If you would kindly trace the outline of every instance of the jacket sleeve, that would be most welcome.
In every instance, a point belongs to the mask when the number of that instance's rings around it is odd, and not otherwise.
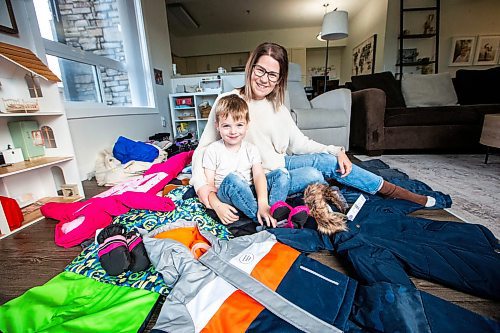
[[[266,230],[275,236],[278,241],[291,247],[299,251],[307,253],[317,252],[323,250],[333,251],[333,246],[328,236],[321,235],[316,231],[312,229],[273,228],[273,229]]]
[[[154,194],[147,193],[133,192],[126,192],[122,194],[115,196],[115,199],[119,201],[124,205],[130,208],[139,209],[144,209],[156,211],[171,211],[175,209],[175,205],[171,199],[167,197],[161,197]]]
[[[343,147],[331,145],[325,145],[317,142],[309,138],[303,134],[296,124],[292,118],[290,113],[288,109],[283,105],[280,112],[284,112],[288,123],[289,133],[289,145],[287,153],[290,154],[297,154],[324,153],[328,153],[337,156]]]
[[[143,240],[148,256],[156,270],[161,274],[165,283],[171,290],[154,326],[154,330],[160,332],[194,332],[195,328],[191,315],[186,307],[186,303],[194,294],[199,289],[198,287],[207,281],[206,277],[213,273],[192,256],[188,248],[176,241],[169,239],[154,238],[145,236]]]
[[[414,286],[404,269],[403,265],[393,253],[388,250],[366,244],[361,245],[361,246],[349,249],[346,254],[347,260],[356,273],[356,279],[363,284],[372,284],[378,282],[386,282],[409,286]]]

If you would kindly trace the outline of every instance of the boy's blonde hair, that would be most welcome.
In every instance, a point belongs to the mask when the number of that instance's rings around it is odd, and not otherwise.
[[[216,105],[215,110],[215,121],[218,125],[221,119],[226,119],[230,114],[234,121],[239,121],[244,120],[248,123],[250,121],[248,107],[247,103],[241,98],[235,94],[231,94],[223,97],[219,99]]]

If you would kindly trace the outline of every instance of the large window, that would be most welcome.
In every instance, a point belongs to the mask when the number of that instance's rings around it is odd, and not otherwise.
[[[33,0],[40,30],[43,39],[49,66],[62,80],[62,86],[65,100],[73,102],[89,102],[100,103],[111,106],[152,106],[151,82],[147,65],[140,0]]]

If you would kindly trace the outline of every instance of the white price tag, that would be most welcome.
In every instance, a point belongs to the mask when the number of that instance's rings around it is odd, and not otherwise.
[[[366,201],[366,198],[362,195],[360,195],[353,205],[349,210],[347,213],[347,217],[349,221],[353,221],[354,219],[357,215]]]

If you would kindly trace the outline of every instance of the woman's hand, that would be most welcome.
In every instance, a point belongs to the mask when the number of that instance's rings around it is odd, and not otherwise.
[[[352,170],[352,163],[347,156],[344,150],[342,150],[338,153],[337,158],[339,167],[340,168],[336,171],[341,173],[341,178],[346,177]]]
[[[260,225],[264,225],[264,220],[268,227],[272,227],[271,226],[276,229],[277,223],[276,219],[273,218],[270,212],[270,207],[267,203],[266,205],[263,204],[258,206],[257,217],[258,221]]]
[[[214,209],[217,215],[223,224],[226,225],[230,224],[238,220],[239,219],[236,208],[228,204],[220,202],[220,203],[215,206]]]

